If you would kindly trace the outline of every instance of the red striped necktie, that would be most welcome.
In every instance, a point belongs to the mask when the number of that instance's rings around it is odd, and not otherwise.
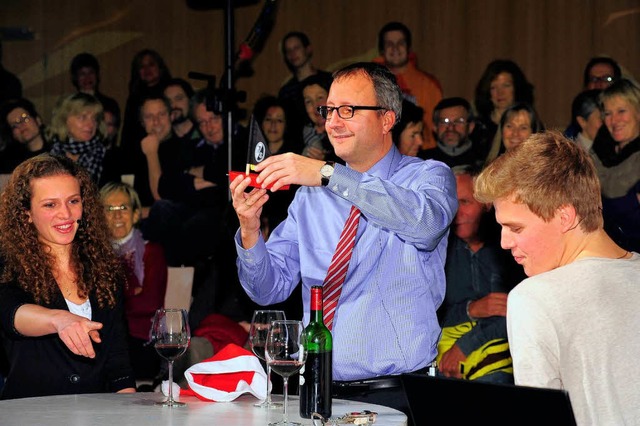
[[[344,281],[345,281],[350,259],[353,251],[360,215],[360,211],[357,207],[352,206],[351,211],[341,234],[324,282],[323,299],[323,313],[325,326],[331,330],[333,325],[333,319]]]

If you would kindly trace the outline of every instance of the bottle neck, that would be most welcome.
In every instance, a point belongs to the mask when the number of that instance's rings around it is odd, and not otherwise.
[[[322,291],[317,289],[312,289],[311,295],[310,310],[310,321],[319,323],[323,323],[323,304]]]

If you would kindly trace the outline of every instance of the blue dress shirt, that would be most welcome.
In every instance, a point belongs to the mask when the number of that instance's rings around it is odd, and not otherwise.
[[[247,293],[257,304],[268,305],[286,300],[301,280],[303,287],[304,324],[309,322],[310,286],[322,285],[343,227],[353,204],[362,211],[353,254],[334,318],[333,335],[333,380],[353,380],[405,373],[425,367],[435,358],[440,331],[436,312],[445,295],[445,280],[444,267],[449,226],[457,210],[456,182],[450,168],[443,163],[401,155],[394,145],[388,153],[364,174],[337,163],[328,187],[300,187],[289,209],[287,218],[273,232],[266,243],[261,237],[255,246],[247,250],[242,248],[239,233],[236,233],[237,263],[240,282]]]

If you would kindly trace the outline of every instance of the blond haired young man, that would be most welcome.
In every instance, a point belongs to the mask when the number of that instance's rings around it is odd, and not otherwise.
[[[519,146],[496,159],[475,180],[475,197],[483,202],[494,202],[496,218],[502,227],[502,246],[510,251],[529,277],[509,292],[507,307],[507,325],[516,385],[566,389],[569,393],[578,425],[635,424],[640,416],[640,386],[640,372],[630,361],[629,354],[640,354],[640,335],[635,327],[640,321],[640,255],[624,250],[613,242],[603,229],[600,188],[596,170],[587,153],[579,146],[555,132],[544,132],[531,136]]]

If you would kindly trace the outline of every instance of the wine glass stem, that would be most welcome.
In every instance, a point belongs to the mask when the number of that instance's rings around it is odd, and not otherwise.
[[[167,401],[171,403],[174,401],[173,398],[173,361],[168,361],[168,374],[169,384],[168,393],[168,397]]]
[[[271,404],[271,398],[270,385],[271,369],[268,363],[266,368],[267,370],[267,387],[266,402],[267,404]]]
[[[287,424],[288,420],[287,413],[288,391],[288,378],[287,376],[283,376],[283,399],[284,397],[283,406],[283,423]]]

